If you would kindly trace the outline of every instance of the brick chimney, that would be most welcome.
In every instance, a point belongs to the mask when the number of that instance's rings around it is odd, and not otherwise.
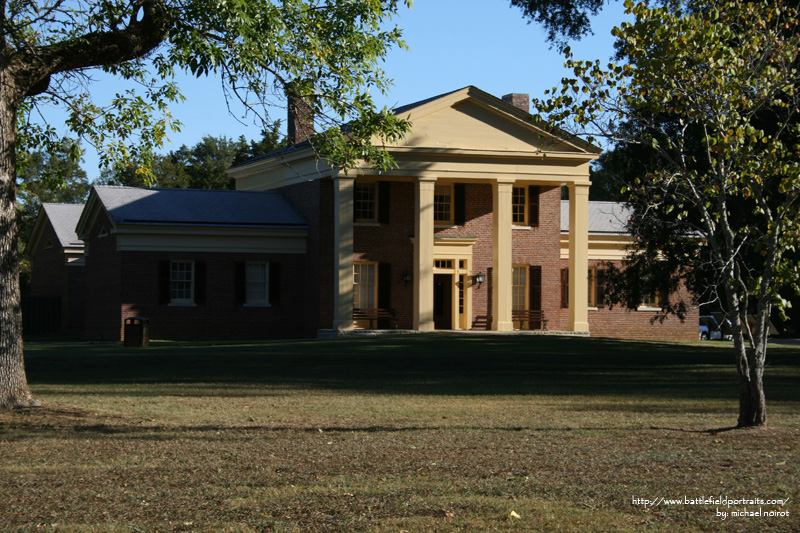
[[[529,94],[525,93],[511,93],[506,95],[502,96],[502,101],[509,104],[514,106],[522,110],[527,113],[530,113],[529,102],[530,104],[530,98]]]
[[[288,102],[288,115],[287,134],[288,140],[293,146],[307,141],[314,133],[314,117],[313,98],[308,95],[300,95],[291,83],[286,89]]]

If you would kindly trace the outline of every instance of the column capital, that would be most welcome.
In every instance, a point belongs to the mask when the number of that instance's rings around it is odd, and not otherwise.
[[[588,195],[591,184],[591,182],[572,182],[566,184],[570,190],[574,190],[574,193],[584,195],[582,194]]]
[[[517,181],[515,178],[511,177],[496,177],[492,179],[495,182],[499,185],[512,185]]]
[[[438,180],[438,176],[434,174],[430,173],[421,173],[414,176],[418,181],[423,183],[428,182],[434,182]]]
[[[332,174],[332,179],[338,182],[346,183],[355,181],[355,176],[341,173],[341,171],[337,171]]]

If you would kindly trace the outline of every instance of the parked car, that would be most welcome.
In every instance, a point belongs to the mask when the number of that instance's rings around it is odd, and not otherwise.
[[[716,318],[710,315],[704,315],[699,317],[699,334],[700,340],[722,340],[723,338],[722,329]]]
[[[730,321],[721,314],[716,314],[716,316],[710,315],[703,315],[699,317],[699,332],[700,340],[733,340],[732,333],[732,326]]]

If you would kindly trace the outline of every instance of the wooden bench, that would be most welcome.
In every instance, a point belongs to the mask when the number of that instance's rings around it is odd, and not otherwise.
[[[372,309],[364,308],[355,308],[353,312],[354,321],[363,320],[369,321],[369,329],[376,329],[379,320],[384,320],[389,321],[390,324],[393,324],[394,329],[398,328],[395,310],[393,309],[376,308]]]
[[[512,321],[520,323],[521,329],[537,330],[535,329],[547,330],[547,321],[543,310],[512,310]],[[492,317],[483,315],[476,317],[472,324],[472,330],[491,330]],[[527,322],[528,328],[524,327]]]
[[[540,310],[512,310],[512,320],[515,322],[520,322],[520,329],[536,330],[535,329],[547,330],[547,324],[548,320],[545,317],[544,311]],[[524,328],[524,323],[528,323],[528,327]]]

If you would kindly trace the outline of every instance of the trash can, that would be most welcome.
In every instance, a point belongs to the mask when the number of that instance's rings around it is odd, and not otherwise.
[[[124,347],[145,347],[149,346],[149,319],[141,317],[129,317],[124,320]]]

